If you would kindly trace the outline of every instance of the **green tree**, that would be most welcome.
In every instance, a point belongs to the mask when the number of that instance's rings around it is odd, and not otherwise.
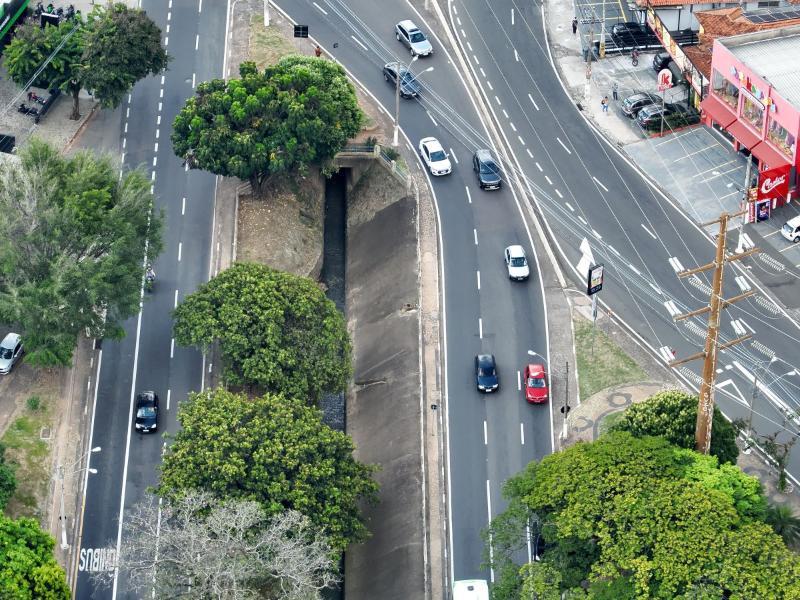
[[[259,72],[253,62],[240,64],[240,79],[223,80],[219,79],[199,84],[194,98],[190,98],[174,121],[172,141],[176,155],[186,160],[190,167],[203,169],[219,175],[234,176],[250,182],[254,194],[261,195],[265,181],[274,174],[296,171],[303,172],[313,165],[329,168],[328,164],[345,143],[360,130],[363,117],[358,105],[354,87],[348,80],[342,67],[332,61],[316,58],[291,55]]]
[[[53,555],[54,540],[50,535],[43,531],[35,520],[27,518],[13,520],[0,515],[0,598],[19,600],[69,600],[70,594],[63,569],[57,564]]]
[[[162,72],[167,68],[169,57],[161,41],[161,31],[142,9],[130,8],[123,3],[116,3],[92,13],[92,17],[88,22],[82,57],[82,80],[84,88],[90,90],[104,108],[116,108],[139,80]]]
[[[678,390],[671,390],[655,394],[643,402],[630,406],[611,427],[611,431],[627,431],[638,437],[649,435],[663,437],[672,443],[681,447],[691,449],[695,449],[695,435],[698,401],[697,397]],[[713,415],[710,454],[717,457],[721,463],[736,463],[739,452],[736,442],[737,431],[715,406]]]
[[[79,333],[120,339],[124,334],[121,322],[138,312],[145,248],[148,238],[150,258],[160,251],[161,215],[151,215],[152,198],[149,178],[139,171],[126,172],[120,179],[119,170],[110,157],[98,157],[87,151],[66,158],[44,142],[33,140],[20,154],[21,161],[8,162],[0,174],[0,301],[0,321],[20,326],[25,337],[27,360],[40,365],[68,365]]]
[[[9,77],[18,85],[22,87],[27,86],[38,70],[51,55],[50,61],[33,81],[32,85],[47,89],[59,89],[72,97],[73,103],[72,119],[79,119],[79,93],[81,89],[81,68],[85,34],[85,23],[76,17],[76,20],[65,20],[57,26],[49,25],[43,28],[31,21],[19,27],[8,46],[4,50],[5,64]]]
[[[312,280],[272,269],[260,264],[238,263],[219,274],[186,298],[175,311],[174,333],[177,343],[184,346],[196,346],[204,351],[213,343],[218,342],[225,362],[225,378],[233,385],[254,385],[263,390],[316,402],[325,392],[334,393],[343,391],[351,375],[350,343],[343,316]]]
[[[33,85],[50,89],[58,88],[72,96],[73,102],[72,119],[79,119],[79,94],[81,89],[90,90],[103,107],[116,107],[137,81],[151,74],[156,74],[166,69],[168,57],[161,43],[161,31],[142,9],[132,9],[121,3],[106,6],[96,6],[85,21],[81,18],[62,21],[58,26],[49,25],[43,28],[33,23],[22,25],[4,52],[5,64],[11,79],[20,86],[26,86],[46,60],[52,56],[52,60],[34,80]]]
[[[637,598],[707,598],[728,597],[751,598],[800,598],[800,588],[795,584],[800,573],[800,561],[774,532],[755,516],[753,496],[758,493],[743,483],[731,484],[735,476],[727,471],[717,479],[708,474],[716,459],[672,446],[665,439],[647,436],[638,439],[625,432],[613,432],[592,443],[579,444],[530,466],[505,487],[510,506],[520,512],[520,505],[552,526],[543,530],[547,544],[543,560],[562,574],[562,588],[574,587],[565,576],[567,568],[576,568],[578,559],[564,566],[561,559],[567,552],[578,553],[588,567],[581,577],[589,582],[588,598],[631,598],[631,587]],[[519,520],[495,519],[491,528],[501,539],[524,535],[523,531],[506,531],[504,527],[518,527]],[[499,556],[498,561],[509,561],[510,556]],[[569,546],[559,554],[563,542]]]
[[[11,465],[7,464],[5,458],[5,446],[0,442],[0,514],[4,510],[9,500],[13,495],[16,489],[17,483],[14,470]]]
[[[520,576],[523,581],[520,597],[525,599],[536,600],[561,600],[561,592],[560,587],[562,578],[560,572],[548,563],[536,562],[525,564],[520,571]]]
[[[800,545],[800,518],[795,515],[790,505],[783,504],[769,506],[766,512],[764,520],[767,524],[771,526],[776,534],[780,536],[789,547],[796,548]]]
[[[197,489],[207,491],[221,498],[245,499],[259,502],[270,516],[289,508],[306,515],[317,528],[324,531],[334,549],[342,552],[348,544],[365,539],[367,532],[358,507],[359,501],[374,501],[378,486],[371,477],[373,467],[359,463],[352,456],[354,447],[350,437],[327,426],[321,421],[321,412],[301,401],[270,394],[253,399],[218,388],[193,395],[179,407],[178,420],[181,426],[164,457],[158,493],[173,499],[186,490]]]

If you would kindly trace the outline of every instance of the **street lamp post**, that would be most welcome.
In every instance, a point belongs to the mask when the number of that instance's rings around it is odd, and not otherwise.
[[[758,393],[758,383],[759,373],[768,368],[772,364],[778,360],[777,356],[773,356],[766,364],[762,364],[754,370],[754,378],[751,396],[751,400],[748,411],[747,429],[747,433],[750,438],[754,438],[752,427],[752,421],[755,401],[756,401]]]
[[[392,146],[397,147],[399,143],[399,120],[400,98],[400,84],[402,76],[400,70],[402,63],[397,60],[396,65],[397,69],[395,97],[395,121],[393,133],[393,139]],[[405,72],[410,72],[410,66],[419,58],[416,54],[407,65],[405,65]],[[411,81],[418,79],[418,77],[424,73],[434,70],[434,67],[429,67],[417,75],[412,77]]]
[[[65,503],[64,483],[65,477],[65,467],[60,464],[57,467],[57,475],[60,486],[60,514],[59,518],[61,525],[61,549],[66,550],[70,548],[67,542]],[[72,475],[86,471],[93,474],[97,473],[97,469],[87,467],[80,467],[69,472]],[[71,464],[68,468],[72,469],[82,461],[85,456],[81,456],[78,460]],[[101,446],[90,449],[90,453],[95,453],[101,451]]]

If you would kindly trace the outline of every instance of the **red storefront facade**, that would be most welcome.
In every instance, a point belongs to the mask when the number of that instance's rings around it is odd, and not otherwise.
[[[716,39],[713,45],[711,79],[708,96],[702,102],[703,119],[708,126],[715,124],[733,138],[735,149],[747,148],[758,163],[759,179],[757,189],[758,198],[764,203],[769,199],[770,209],[776,208],[798,194],[798,174],[800,163],[796,141],[800,135],[800,40],[800,26],[796,26]]]

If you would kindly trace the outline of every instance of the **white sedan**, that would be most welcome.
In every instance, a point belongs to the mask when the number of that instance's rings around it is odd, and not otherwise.
[[[452,170],[452,166],[447,154],[438,140],[433,137],[428,137],[420,140],[419,145],[419,152],[424,162],[432,175],[437,176],[450,174]]]
[[[528,279],[530,272],[524,249],[519,245],[513,245],[505,248],[505,261],[507,266],[509,278],[517,281]]]

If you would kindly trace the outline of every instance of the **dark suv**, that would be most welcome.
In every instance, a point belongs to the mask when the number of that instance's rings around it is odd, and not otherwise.
[[[400,79],[399,94],[405,98],[411,98],[417,96],[420,90],[419,84],[413,74],[403,65],[397,62],[386,63],[383,69],[383,75],[385,80],[390,83],[393,87],[397,86],[398,71],[400,74]]]
[[[661,97],[655,94],[644,92],[639,92],[625,98],[621,104],[621,109],[624,114],[630,118],[635,118],[640,110],[647,106],[655,104],[660,104],[662,100]]]
[[[480,188],[486,190],[499,189],[502,184],[500,169],[488,149],[478,149],[473,156],[473,168],[479,182]]]
[[[657,41],[656,36],[652,33],[647,25],[636,22],[625,22],[616,24],[612,27],[610,37],[615,44],[619,47],[634,47],[650,45]]]
[[[636,118],[637,123],[644,129],[657,129],[661,126],[662,112],[663,111],[665,128],[681,127],[698,123],[700,119],[699,114],[682,105],[673,103],[668,103],[662,108],[661,104],[656,104],[648,106],[640,110]]]

